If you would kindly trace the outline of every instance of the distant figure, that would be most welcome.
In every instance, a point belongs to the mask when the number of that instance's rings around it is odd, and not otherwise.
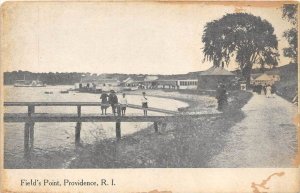
[[[123,116],[124,116],[126,111],[127,103],[127,99],[125,94],[124,92],[121,98],[119,104],[120,102],[121,114]]]
[[[252,92],[257,92],[257,87],[256,83],[254,83],[252,88]]]
[[[103,92],[100,97],[101,101],[101,106],[102,116],[103,114],[103,110],[105,112],[105,116],[107,114],[106,111],[109,106],[108,98],[108,94],[105,92]]]
[[[111,90],[109,96],[109,104],[110,104],[112,108],[112,112],[115,117],[116,112],[116,108],[118,103],[118,100],[117,95],[116,95],[114,90]]]
[[[266,91],[267,85],[265,83],[262,90],[262,94],[266,95],[267,89]]]
[[[262,85],[258,84],[260,85],[257,85],[257,94],[262,94],[263,90],[262,92]]]
[[[225,85],[223,84],[219,84],[216,92],[216,98],[218,103],[218,107],[217,109],[221,111],[224,110],[224,109],[227,104],[227,92],[225,88]]]
[[[271,97],[271,86],[269,85],[267,86],[266,87],[266,97],[269,98]]]
[[[271,88],[271,92],[273,99],[275,96],[276,92],[276,88],[275,84],[272,84]]]
[[[143,111],[144,111],[144,116],[147,116],[148,103],[148,99],[146,97],[146,93],[144,92],[141,94],[143,95],[141,99]]]

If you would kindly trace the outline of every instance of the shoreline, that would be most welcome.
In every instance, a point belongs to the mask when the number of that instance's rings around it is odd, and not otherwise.
[[[216,154],[221,150],[224,138],[222,136],[228,134],[228,129],[244,118],[244,116],[240,109],[244,106],[251,97],[253,93],[241,91],[232,91],[229,95],[230,100],[229,105],[230,105],[229,112],[225,113],[221,116],[215,116],[213,115],[209,118],[204,118],[190,119],[186,118],[165,124],[160,124],[158,133],[154,132],[153,125],[129,135],[123,136],[119,142],[114,139],[107,139],[79,148],[76,152],[76,158],[69,162],[69,168],[164,168],[171,167],[175,168],[182,167],[209,167],[209,158]],[[148,96],[163,97],[169,97],[171,92],[172,99],[181,100],[188,103],[190,107],[186,111],[193,111],[203,109],[203,101],[198,101],[199,98],[207,97],[211,99],[205,106],[205,108],[215,108],[216,103],[215,99],[210,96],[196,95],[188,95],[177,92],[148,91]]]
[[[47,168],[131,168],[162,168],[171,167],[175,168],[182,167],[209,167],[209,158],[215,155],[222,148],[223,140],[223,135],[227,134],[230,127],[243,119],[243,113],[239,110],[250,98],[251,93],[242,91],[231,91],[229,94],[229,106],[232,106],[229,113],[223,113],[223,115],[213,115],[208,118],[179,118],[175,121],[167,123],[159,123],[159,132],[155,134],[153,124],[131,134],[123,135],[121,141],[116,141],[115,137],[104,139],[99,139],[94,142],[85,144],[84,141],[81,146],[74,148],[55,151],[50,151],[43,154],[32,154],[30,163],[22,160],[16,160],[6,166],[6,168],[37,168],[44,168],[47,164]],[[215,110],[217,106],[216,99],[210,94],[197,93],[191,94],[189,90],[187,93],[181,91],[145,90],[147,96],[172,99],[181,101],[187,103],[189,107],[184,107],[181,111],[190,112],[220,112]],[[127,92],[128,95],[140,95],[144,90]]]

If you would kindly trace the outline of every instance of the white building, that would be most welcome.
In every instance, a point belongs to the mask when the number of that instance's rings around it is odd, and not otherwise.
[[[177,83],[178,89],[195,89],[195,91],[198,87],[198,79],[184,79],[180,80],[177,80]]]

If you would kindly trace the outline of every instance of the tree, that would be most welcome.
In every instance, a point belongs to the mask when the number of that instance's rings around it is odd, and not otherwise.
[[[292,62],[297,62],[298,46],[298,42],[297,35],[298,37],[297,22],[297,4],[285,4],[282,8],[282,18],[286,19],[292,24],[292,28],[284,32],[283,37],[286,38],[290,46],[291,47],[285,48],[283,50],[284,56],[288,57],[292,59]]]
[[[251,14],[243,13],[235,13],[233,14],[227,14],[220,19],[207,23],[204,29],[204,33],[202,37],[202,41],[204,44],[203,53],[204,51],[204,60],[212,61],[214,66],[219,67],[224,61],[227,66],[232,58],[237,62],[242,73],[248,84],[250,83],[250,77],[252,68],[254,64],[258,64],[263,68],[267,65],[273,67],[278,65],[278,43],[276,35],[274,33],[274,28],[269,22]]]

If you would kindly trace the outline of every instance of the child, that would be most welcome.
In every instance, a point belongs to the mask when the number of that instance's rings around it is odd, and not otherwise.
[[[141,94],[143,95],[141,99],[143,111],[144,111],[144,116],[147,116],[148,103],[148,99],[146,97],[146,93],[144,92]]]
[[[123,116],[124,116],[126,111],[127,104],[127,100],[125,96],[125,94],[124,92],[121,98],[119,104],[120,102],[121,114]]]

